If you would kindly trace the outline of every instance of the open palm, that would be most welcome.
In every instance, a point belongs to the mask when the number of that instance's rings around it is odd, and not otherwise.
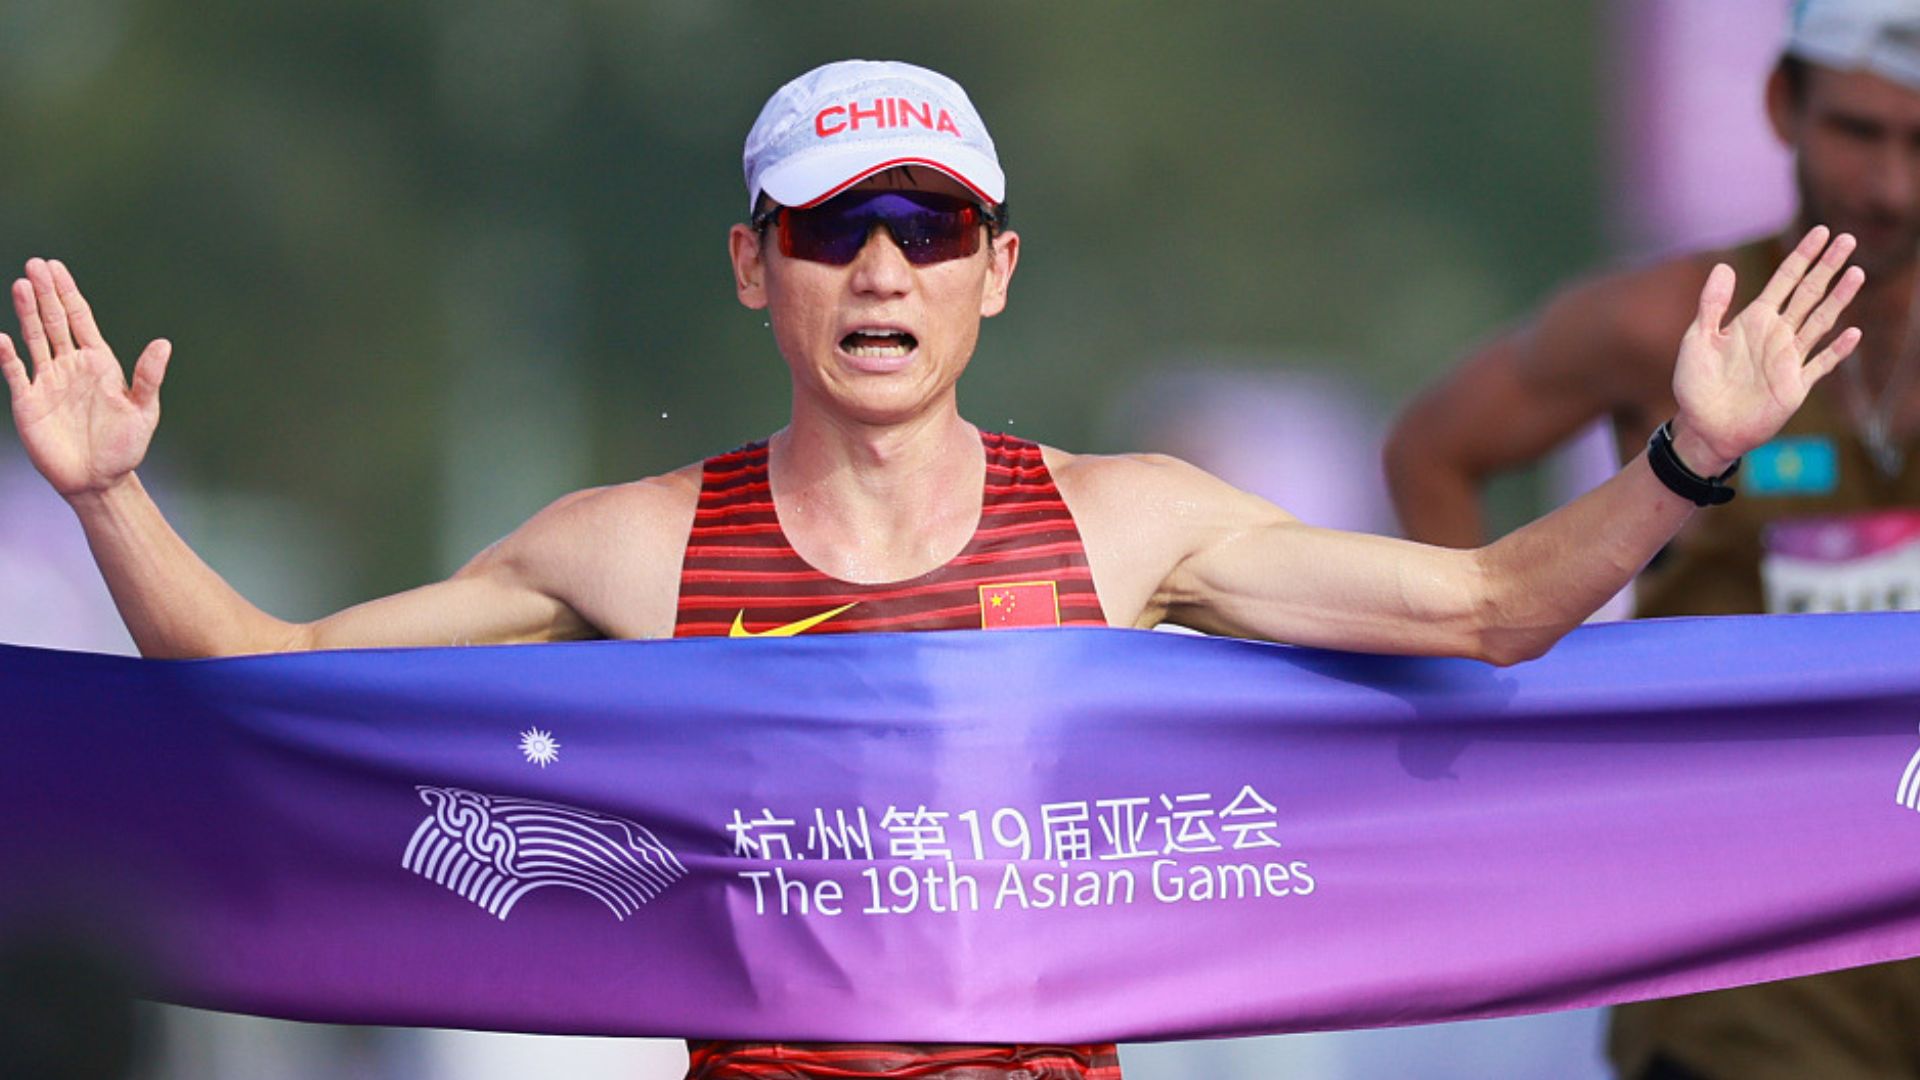
[[[165,340],[152,341],[137,360],[132,385],[101,334],[72,276],[61,262],[32,259],[26,266],[27,277],[13,283],[12,298],[32,366],[31,376],[10,339],[0,334],[0,368],[10,392],[13,420],[31,461],[56,490],[66,496],[102,491],[131,472],[143,459],[159,418],[159,391],[171,349]]]
[[[1814,385],[1851,353],[1861,339],[1859,330],[1849,327],[1815,356],[1813,352],[1863,285],[1864,273],[1857,267],[1842,269],[1854,247],[1854,239],[1844,233],[1828,242],[1828,230],[1816,226],[1788,256],[1755,300],[1729,323],[1724,321],[1734,293],[1735,273],[1724,264],[1715,267],[1702,292],[1698,316],[1683,339],[1675,370],[1673,391],[1680,410],[1680,425],[1728,462],[1770,439],[1800,406]]]

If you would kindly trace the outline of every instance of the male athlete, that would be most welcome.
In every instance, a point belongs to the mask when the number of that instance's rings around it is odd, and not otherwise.
[[[268,616],[229,588],[169,527],[134,475],[155,426],[169,346],[157,340],[137,360],[130,387],[66,267],[36,258],[12,290],[31,371],[2,336],[0,354],[16,424],[32,461],[74,508],[136,642],[147,656],[178,657],[361,646],[1014,627],[1071,623],[1145,628],[1167,620],[1210,632],[1352,650],[1475,657],[1506,664],[1538,655],[1614,592],[1706,501],[1737,457],[1766,441],[1861,337],[1849,328],[1815,354],[1864,280],[1849,237],[1813,228],[1745,311],[1726,323],[1736,277],[1721,269],[1708,279],[1674,371],[1674,426],[1643,456],[1586,498],[1486,548],[1468,552],[1312,528],[1192,467],[1163,457],[1075,455],[977,429],[958,414],[954,387],[973,352],[982,319],[1004,308],[1021,243],[1005,220],[1005,181],[992,143],[963,90],[942,75],[900,63],[843,62],[816,69],[777,91],[753,126],[744,150],[751,219],[728,234],[737,295],[745,306],[765,310],[792,386],[791,423],[767,440],[670,473],[563,497],[446,580],[299,625]],[[692,1048],[692,1076],[1113,1077],[1119,1072],[1113,1046],[798,1045],[703,1042]]]
[[[1488,475],[1532,461],[1600,416],[1610,417],[1620,447],[1629,454],[1675,409],[1672,339],[1695,316],[1684,297],[1703,286],[1716,262],[1730,263],[1748,288],[1806,224],[1823,221],[1858,238],[1854,259],[1870,277],[1852,308],[1868,343],[1840,376],[1814,393],[1776,439],[1752,451],[1735,481],[1740,498],[1690,521],[1635,587],[1642,616],[1920,607],[1920,324],[1912,318],[1920,235],[1920,3],[1915,0],[1808,0],[1797,7],[1784,54],[1766,85],[1766,105],[1774,130],[1795,155],[1800,209],[1782,235],[1586,281],[1566,290],[1528,324],[1481,349],[1406,410],[1390,440],[1385,459],[1395,501],[1409,537],[1462,547],[1481,542],[1480,486]],[[1614,1062],[1626,1078],[1920,1077],[1920,962],[1908,962],[1715,994],[1623,1007],[1616,1012],[1612,1042]]]

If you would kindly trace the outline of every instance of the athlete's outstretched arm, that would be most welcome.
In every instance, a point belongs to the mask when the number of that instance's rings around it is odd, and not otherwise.
[[[542,582],[543,567],[530,562],[525,543],[502,542],[445,582],[349,610],[312,624],[280,621],[249,603],[193,552],[165,520],[135,475],[158,422],[160,392],[171,350],[161,339],[141,352],[130,385],[70,273],[60,262],[32,259],[11,292],[32,370],[6,335],[0,335],[0,372],[8,386],[15,425],[32,463],[75,510],[119,610],[143,656],[189,657],[336,647],[543,639],[586,636],[592,629]]]
[[[1507,663],[1538,655],[1625,584],[1695,510],[1656,478],[1643,454],[1602,487],[1487,547],[1464,551],[1310,528],[1263,502],[1175,463],[1153,466],[1160,478],[1142,484],[1191,522],[1192,543],[1147,609],[1202,629],[1343,649],[1471,656]],[[1701,295],[1697,317],[1682,342],[1674,377],[1677,454],[1699,476],[1718,475],[1737,457],[1771,437],[1801,404],[1811,387],[1855,348],[1860,334],[1852,328],[1812,355],[1864,281],[1857,267],[1840,271],[1854,244],[1844,235],[1828,245],[1826,229],[1814,229],[1789,256],[1756,301],[1728,325],[1734,281],[1730,267],[1715,267]]]

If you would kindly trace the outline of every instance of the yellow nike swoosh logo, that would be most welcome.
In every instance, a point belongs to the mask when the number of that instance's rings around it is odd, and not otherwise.
[[[757,633],[746,630],[744,624],[744,609],[737,614],[728,635],[733,638],[750,637],[788,637],[800,634],[856,606],[857,602],[852,602],[837,608],[808,617],[798,621]]]

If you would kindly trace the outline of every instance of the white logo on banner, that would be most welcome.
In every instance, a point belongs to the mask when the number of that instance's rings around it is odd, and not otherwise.
[[[1920,812],[1920,751],[1916,751],[1907,765],[1896,793],[1896,801],[1902,805]]]
[[[456,788],[418,786],[418,792],[432,812],[415,830],[402,859],[405,868],[447,887],[503,920],[522,896],[545,885],[587,892],[623,920],[687,873],[678,859],[643,826],[618,817],[530,799],[487,795]]]
[[[528,762],[544,768],[557,761],[560,744],[553,734],[535,727],[521,733],[519,747]]]

